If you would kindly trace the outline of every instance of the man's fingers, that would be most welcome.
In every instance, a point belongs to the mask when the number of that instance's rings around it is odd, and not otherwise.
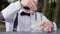
[[[37,6],[33,1],[31,2],[33,9],[33,10],[37,10]]]
[[[36,10],[37,10],[37,6],[38,0],[35,0],[33,1],[36,6]]]
[[[52,31],[50,27],[49,29],[50,33]]]
[[[39,30],[37,31],[42,32],[44,30],[45,26],[44,27],[45,23],[43,22],[41,22],[39,28]]]
[[[36,6],[38,2],[37,1],[37,0],[32,1],[35,3]]]
[[[39,0],[35,0],[33,1],[37,3],[38,1]]]
[[[29,3],[29,8],[32,9],[33,7],[31,3]]]
[[[38,30],[38,32],[42,32],[44,28],[45,27],[40,27]]]
[[[42,22],[40,25],[40,27],[45,27],[43,28],[42,29],[43,30],[45,30],[47,32],[51,32],[53,30],[51,29],[53,25],[52,24],[51,22]],[[40,30],[41,30],[41,29],[40,29]]]
[[[29,4],[29,8],[34,11],[37,10],[37,6],[32,0]]]
[[[45,30],[47,32],[51,32],[51,30],[52,32],[51,27],[46,27]]]

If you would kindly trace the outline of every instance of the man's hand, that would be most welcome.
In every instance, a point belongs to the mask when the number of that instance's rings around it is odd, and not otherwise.
[[[24,6],[26,6],[30,8],[30,9],[34,11],[37,10],[37,4],[38,0],[21,0],[21,4]]]
[[[41,22],[40,27],[38,31],[41,32],[43,32],[45,30],[47,32],[51,32],[52,30],[53,25],[52,22],[48,21],[44,22]]]

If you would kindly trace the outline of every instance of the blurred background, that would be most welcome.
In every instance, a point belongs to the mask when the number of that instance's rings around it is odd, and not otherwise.
[[[60,29],[60,0],[39,0],[38,5],[38,11],[42,12],[50,21],[52,21],[56,22],[58,29],[59,31]],[[0,11],[2,11],[2,9],[6,8],[9,4],[15,2],[19,0],[0,0]],[[5,23],[0,21],[0,32],[4,32],[5,30]]]

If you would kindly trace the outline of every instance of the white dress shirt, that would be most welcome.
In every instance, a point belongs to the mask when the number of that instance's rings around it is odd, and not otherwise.
[[[3,15],[5,19],[6,25],[6,31],[12,31],[13,29],[13,27],[14,21],[16,17],[16,13],[18,13],[18,20],[17,31],[28,31],[37,32],[38,29],[41,22],[42,21],[49,21],[43,14],[38,12],[32,13],[29,15],[31,16],[21,16],[20,13],[25,10],[22,8],[20,3],[19,2],[18,0],[17,2],[15,2],[9,5],[8,7],[1,11],[1,12]],[[56,31],[57,29],[56,24],[54,22],[53,25],[54,23],[53,30]],[[34,12],[31,10],[30,10],[30,12]],[[36,14],[36,15],[35,16],[35,14]]]

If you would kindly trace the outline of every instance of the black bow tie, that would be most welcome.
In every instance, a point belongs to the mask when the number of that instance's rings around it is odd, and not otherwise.
[[[22,16],[26,16],[24,15],[30,16],[30,13],[21,12],[20,16],[21,15]]]

